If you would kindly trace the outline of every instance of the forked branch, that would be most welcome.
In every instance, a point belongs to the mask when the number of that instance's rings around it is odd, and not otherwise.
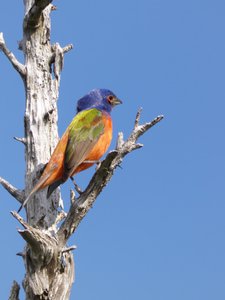
[[[19,223],[23,226],[24,230],[18,229],[19,233],[27,243],[26,250],[24,253],[17,253],[25,259],[25,264],[27,269],[27,273],[23,283],[26,294],[30,293],[33,295],[25,299],[68,299],[68,297],[62,296],[68,292],[62,279],[64,276],[68,276],[68,271],[71,275],[66,283],[72,285],[74,277],[74,270],[73,259],[71,251],[77,247],[73,246],[60,248],[57,240],[52,232],[45,230],[33,227],[29,224],[17,213],[14,211],[10,213],[19,221]],[[58,296],[48,296],[53,294]]]
[[[51,63],[54,64],[54,68],[53,69],[55,77],[58,81],[60,78],[60,74],[63,68],[64,60],[64,54],[72,50],[73,46],[72,44],[69,44],[63,48],[61,47],[59,43],[54,43],[56,44],[52,45],[52,49],[53,55],[51,59]]]
[[[67,215],[58,232],[59,243],[65,244],[69,237],[71,236],[94,203],[96,199],[103,189],[107,184],[110,180],[112,176],[114,171],[121,163],[124,157],[129,153],[134,150],[141,148],[144,145],[137,143],[138,138],[142,135],[148,130],[163,119],[163,116],[159,116],[150,122],[140,125],[139,122],[140,118],[141,110],[139,110],[136,116],[134,128],[132,132],[127,141],[123,142],[123,134],[119,133],[118,137],[116,150],[110,152],[107,156],[102,162],[99,168],[95,173],[86,189],[80,196],[76,201],[72,201],[70,209]]]
[[[33,253],[33,257],[39,258],[39,263],[44,259],[45,262],[49,261],[52,259],[54,252],[55,249],[57,249],[57,240],[52,236],[37,228],[35,228],[28,224],[17,212],[13,211],[11,213],[19,222],[24,228],[23,230],[19,229],[18,230],[19,233],[23,238],[29,245]]]

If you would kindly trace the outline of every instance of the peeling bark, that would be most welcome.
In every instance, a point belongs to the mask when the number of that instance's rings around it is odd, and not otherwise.
[[[24,54],[24,65],[17,60],[15,56],[7,47],[2,32],[0,35],[0,48],[21,76],[24,82],[26,97],[26,104],[24,120],[24,125],[25,133],[24,138],[15,138],[20,141],[25,145],[26,172],[25,177],[25,188],[23,192],[19,190],[2,178],[0,178],[0,182],[5,189],[20,202],[24,201],[25,196],[28,194],[38,179],[43,168],[48,161],[58,141],[57,119],[58,120],[57,104],[60,81],[60,75],[63,65],[64,54],[73,48],[71,44],[62,49],[59,44],[53,45],[50,42],[50,32],[51,28],[50,15],[52,8],[51,1],[43,0],[24,0],[25,10],[25,15],[23,25],[23,38],[19,45]],[[26,208],[27,219],[26,223],[16,212],[12,213],[23,226],[25,230],[19,230],[20,234],[27,244],[23,253],[21,254],[24,259],[26,273],[23,285],[26,295],[26,299],[69,299],[71,287],[74,280],[74,268],[73,257],[70,250],[64,252],[66,245],[59,244],[56,238],[56,224],[65,217],[65,214],[58,212],[58,208],[61,203],[60,192],[57,190],[47,202],[46,199],[46,191],[41,192],[34,196]]]
[[[38,179],[43,168],[48,161],[58,141],[57,121],[58,121],[57,103],[59,91],[60,79],[60,75],[63,65],[63,51],[59,44],[51,45],[50,40],[50,32],[51,28],[50,15],[52,6],[49,1],[37,1],[26,0],[25,5],[24,32],[22,45],[25,57],[26,75],[25,85],[26,95],[26,106],[24,122],[25,129],[26,149],[26,182],[25,187],[26,195],[28,194]],[[26,209],[27,215],[27,223],[24,230],[20,230],[19,233],[27,243],[24,259],[26,270],[26,274],[23,284],[26,294],[27,299],[69,299],[71,287],[74,280],[74,270],[73,257],[71,253],[61,253],[65,245],[61,246],[55,237],[56,231],[56,223],[58,216],[58,208],[61,200],[58,189],[47,202],[46,199],[46,191],[41,192],[34,196],[32,201],[28,204]]]

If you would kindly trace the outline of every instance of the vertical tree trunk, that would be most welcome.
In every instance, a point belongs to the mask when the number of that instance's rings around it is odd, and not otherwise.
[[[26,74],[25,84],[26,98],[26,106],[24,122],[25,122],[26,154],[26,192],[29,193],[40,174],[37,173],[43,169],[56,145],[58,138],[57,125],[58,115],[57,108],[58,92],[60,80],[60,74],[54,78],[51,70],[55,55],[54,50],[50,43],[50,20],[51,4],[43,12],[38,25],[34,28],[33,24],[29,25],[25,17],[24,26],[24,35],[22,44],[25,58]],[[46,229],[54,224],[57,214],[57,209],[59,202],[59,192],[56,191],[50,201],[46,201],[46,191],[37,194],[39,196],[34,196],[34,200],[27,204],[27,213],[28,223],[32,225],[38,225]],[[33,1],[25,0],[25,11],[28,15]]]
[[[24,0],[25,8],[25,16],[23,26],[23,39],[21,44],[25,59],[26,75],[24,79],[26,98],[26,107],[24,121],[25,129],[26,151],[26,181],[25,194],[27,195],[34,185],[48,160],[58,141],[57,122],[58,118],[57,107],[60,79],[60,73],[63,62],[63,49],[57,44],[51,46],[50,39],[51,26],[50,19],[50,15],[52,8],[50,1],[44,1]],[[24,255],[26,270],[26,276],[23,284],[26,294],[26,299],[69,299],[70,291],[74,278],[74,267],[72,254],[68,252],[62,253],[63,245],[59,245],[57,240],[54,236],[56,233],[56,223],[58,214],[57,210],[60,202],[60,194],[58,188],[47,202],[46,199],[46,190],[35,195],[26,207],[27,219],[27,223],[33,226],[27,228],[21,233],[28,243]],[[39,229],[35,232],[34,227]],[[45,229],[44,233],[41,229]]]

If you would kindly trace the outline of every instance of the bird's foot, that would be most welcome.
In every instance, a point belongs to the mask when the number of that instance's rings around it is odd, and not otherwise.
[[[83,193],[82,189],[78,186],[73,177],[71,176],[70,178],[72,181],[74,185],[74,187],[78,194],[81,195]]]
[[[96,172],[100,167],[101,165],[101,161],[99,160],[93,160],[95,161],[90,160],[86,160],[82,163],[87,163],[96,164],[96,169],[95,167]]]
[[[99,160],[87,160],[83,161],[83,163],[87,163],[96,164],[96,172],[98,170],[101,165],[101,161]]]
[[[96,162],[96,166],[95,170],[97,171],[100,167],[101,165],[101,161],[100,160]]]

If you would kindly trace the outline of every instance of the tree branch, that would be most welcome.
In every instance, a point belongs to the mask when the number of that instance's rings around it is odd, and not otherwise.
[[[14,137],[15,140],[24,144],[25,146],[27,143],[27,141],[25,137],[19,138],[21,137]]]
[[[25,194],[24,190],[20,190],[16,188],[7,181],[1,177],[0,178],[0,183],[13,197],[21,203],[23,203],[23,202],[25,198]]]
[[[35,0],[32,6],[26,15],[24,19],[24,30],[26,29],[35,30],[38,26],[39,28],[40,17],[42,13],[42,11],[54,0]]]
[[[73,245],[69,247],[62,250],[62,253],[64,253],[72,251],[78,248],[77,247],[76,245]]]
[[[73,49],[73,44],[68,44],[68,45],[62,48],[64,54],[68,52]]]
[[[116,144],[116,149],[119,149],[123,146],[124,142],[123,136],[123,132],[119,132],[118,135],[117,141]]]
[[[9,300],[19,300],[19,293],[20,287],[18,283],[14,280],[12,285],[10,293]]]
[[[60,74],[63,68],[64,62],[64,54],[70,51],[73,47],[73,45],[72,44],[68,44],[68,45],[62,48],[59,43],[56,43],[51,47],[52,51],[52,56],[50,59],[50,64],[53,64],[53,70],[55,77],[59,82],[60,78]]]
[[[12,216],[16,219],[17,219],[17,220],[25,229],[29,229],[29,227],[31,227],[17,212],[13,211],[11,211]]]
[[[148,130],[163,119],[163,116],[159,116],[152,121],[143,125],[139,125],[141,110],[139,110],[136,116],[134,128],[131,134],[128,139],[124,143],[122,133],[119,133],[118,138],[116,150],[110,152],[107,156],[102,162],[100,167],[95,173],[86,189],[80,196],[77,200],[72,202],[70,209],[68,213],[57,234],[58,234],[59,243],[63,246],[76,229],[81,221],[85,216],[94,203],[97,197],[110,180],[112,176],[114,171],[121,163],[124,157],[129,153],[134,150],[138,149],[144,145],[136,143],[138,138],[142,135]]]
[[[3,34],[4,33],[0,32],[0,50],[4,53],[11,63],[15,70],[17,70],[19,74],[20,74],[22,78],[24,78],[26,74],[26,70],[25,66],[18,61],[15,56],[7,47],[4,39]]]

